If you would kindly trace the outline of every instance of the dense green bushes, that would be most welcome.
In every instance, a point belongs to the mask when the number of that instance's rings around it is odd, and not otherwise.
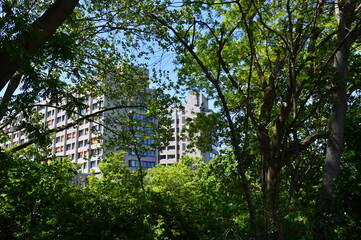
[[[250,239],[247,206],[241,190],[235,164],[227,153],[215,159],[206,165],[198,158],[184,157],[182,162],[169,166],[160,165],[147,171],[145,177],[125,167],[122,154],[110,154],[101,164],[102,175],[89,177],[87,186],[82,188],[70,183],[76,173],[75,166],[67,160],[38,156],[34,162],[22,157],[24,153],[16,155],[2,152],[2,156],[7,162],[1,170],[0,239],[7,239],[173,239]],[[312,217],[314,205],[310,195],[299,190],[299,196],[294,204],[298,209],[288,216],[289,224],[288,229],[294,232],[287,235],[294,239],[312,239],[312,229],[314,222]],[[343,221],[338,229],[340,238],[356,239],[350,230],[359,221],[357,213],[347,212],[348,216],[342,216]],[[360,194],[350,187],[349,191],[342,191],[342,199],[352,204]],[[255,183],[252,190],[256,196],[258,187]],[[342,205],[340,212],[351,207]],[[144,177],[144,185],[140,185],[140,177]]]

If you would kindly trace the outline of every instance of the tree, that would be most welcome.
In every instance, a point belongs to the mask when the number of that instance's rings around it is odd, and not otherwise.
[[[204,159],[195,157],[182,156],[181,161],[172,165],[165,166],[159,165],[147,171],[146,180],[147,178],[146,189],[151,200],[150,204],[152,207],[151,216],[159,223],[157,232],[161,233],[160,238],[179,239],[241,239],[249,237],[246,225],[243,221],[244,213],[242,210],[245,206],[244,199],[240,197],[234,189],[234,178],[240,177],[235,172],[235,165],[231,166],[226,164],[227,160],[225,156],[218,159],[212,159],[210,163],[206,165]]]
[[[44,238],[73,238],[91,224],[87,222],[92,212],[83,211],[95,203],[98,196],[92,196],[73,189],[69,184],[69,174],[65,176],[62,168],[56,169],[51,166],[38,164],[43,161],[30,162],[27,156],[60,162],[49,155],[48,150],[34,150],[29,152],[23,149],[32,144],[46,148],[50,142],[52,133],[77,124],[85,119],[91,120],[95,115],[80,116],[72,123],[61,128],[51,129],[44,127],[34,109],[39,101],[44,99],[48,100],[47,105],[57,108],[65,109],[69,115],[84,107],[83,99],[91,95],[103,94],[102,83],[109,77],[109,73],[117,72],[120,64],[137,65],[134,60],[142,54],[136,56],[131,53],[141,45],[123,41],[121,37],[114,34],[130,27],[126,20],[117,15],[132,5],[124,6],[122,2],[107,3],[99,1],[76,1],[58,0],[53,3],[41,1],[3,1],[0,25],[2,29],[0,40],[1,44],[0,51],[0,86],[4,93],[0,103],[1,142],[6,141],[10,126],[14,125],[14,119],[21,114],[25,119],[13,130],[26,132],[30,138],[29,142],[7,149],[1,148],[1,165],[5,166],[0,176],[1,182],[6,188],[1,187],[1,197],[5,193],[4,208],[0,209],[4,217],[1,234],[9,227],[4,239],[20,237],[39,239]],[[75,219],[69,218],[63,226],[59,221],[64,216],[59,210],[69,210],[70,205],[79,207],[79,215],[85,227],[77,229],[68,226]],[[102,109],[99,114],[119,108],[131,108],[135,106],[113,106],[107,109]],[[41,190],[43,180],[47,182],[50,189],[48,195]],[[15,214],[15,219],[11,215],[19,209],[23,211],[23,216]],[[57,194],[55,182],[64,188]],[[36,208],[50,203],[51,207],[44,207],[44,212]],[[98,223],[107,216],[105,211],[97,221]],[[20,182],[11,188],[8,181]],[[20,204],[12,206],[13,199],[21,201]],[[111,204],[110,208],[120,209],[119,205]],[[65,177],[60,181],[51,174],[59,174],[59,178]],[[86,196],[95,201],[81,201]],[[54,197],[57,201],[52,206],[50,198]],[[95,231],[89,231],[89,236],[94,238]],[[29,190],[35,193],[26,199]],[[12,166],[20,161],[24,166]],[[9,177],[8,169],[16,173]],[[39,221],[38,216],[43,216],[45,222]],[[32,202],[22,210],[28,200]],[[72,212],[64,211],[65,216],[68,213],[73,216]],[[114,220],[112,227],[116,226],[118,222]],[[107,202],[101,207],[108,207]],[[137,94],[145,94],[139,90]],[[28,186],[31,182],[35,186]],[[31,223],[26,225],[28,219]],[[40,223],[36,224],[37,219]]]
[[[39,17],[35,20],[33,14],[40,14],[42,6],[33,13],[29,11],[23,11],[15,3],[5,2],[3,6],[2,29],[6,29],[2,33],[2,46],[0,52],[1,65],[0,74],[0,89],[2,90],[6,87],[5,93],[1,103],[1,119],[8,109],[7,105],[9,104],[15,91],[18,87],[21,81],[27,83],[31,86],[35,79],[31,78],[36,76],[34,69],[30,67],[34,62],[38,58],[42,55],[40,50],[49,39],[71,14],[79,1],[58,0],[53,4]],[[23,4],[31,6],[27,3],[20,2],[19,5]],[[32,23],[23,21],[32,21]]]
[[[147,58],[146,51],[155,52],[154,46],[150,42],[155,39],[158,47],[177,54],[176,62],[180,78],[177,86],[206,93],[215,100],[221,117],[214,122],[222,128],[223,144],[231,148],[239,175],[234,182],[247,203],[251,233],[253,239],[290,239],[298,226],[296,222],[301,219],[308,230],[312,222],[308,209],[314,208],[315,196],[314,186],[319,185],[322,149],[325,145],[324,139],[329,138],[323,177],[322,198],[331,202],[334,197],[334,179],[338,175],[343,138],[343,123],[346,112],[347,92],[359,88],[355,67],[349,68],[349,58],[357,62],[357,42],[360,32],[360,6],[352,0],[331,4],[326,1],[301,1],[296,0],[283,3],[276,1],[257,1],[203,2],[119,1],[108,3],[92,1],[71,6],[62,18],[54,18],[56,23],[48,35],[27,33],[38,33],[38,24],[61,8],[49,7],[48,3],[32,5],[31,11],[25,11],[18,5],[4,4],[2,22],[3,31],[0,55],[5,67],[5,80],[0,80],[3,87],[9,82],[0,107],[0,115],[5,121],[0,129],[4,129],[19,112],[31,119],[31,105],[40,97],[49,98],[51,103],[59,103],[59,96],[69,99],[66,107],[70,112],[81,105],[75,96],[101,89],[100,79],[107,79],[110,72],[117,72],[116,67],[125,63],[130,65],[135,58]],[[328,223],[327,216],[333,217],[334,208],[329,204],[329,209],[320,209],[326,216],[324,233],[332,235],[333,229]],[[69,86],[61,79],[65,74],[79,86],[75,93],[69,91]],[[14,98],[13,94],[21,79],[23,92]],[[132,134],[133,143],[138,147],[137,134]],[[16,63],[11,52],[12,48],[18,57]],[[332,113],[330,118],[324,117],[331,107]],[[39,132],[39,127],[28,126],[35,132]],[[67,3],[71,1],[59,0],[53,4]],[[124,28],[130,31],[118,35]],[[143,48],[138,47],[144,42],[148,44]],[[301,197],[306,197],[308,201],[301,201]],[[353,78],[348,78],[348,70]],[[156,219],[161,226],[161,219]],[[33,38],[37,41],[28,41]]]
[[[80,108],[84,107],[83,100],[90,94],[97,93],[101,81],[108,78],[110,72],[115,72],[117,67],[122,64],[135,65],[135,59],[141,55],[140,50],[137,57],[131,53],[140,46],[141,42],[136,44],[125,41],[117,34],[126,29],[132,32],[133,26],[129,25],[125,19],[118,15],[131,6],[130,2],[126,4],[120,1],[111,3],[105,3],[91,0],[82,2],[76,1],[58,0],[53,3],[38,1],[5,1],[2,6],[1,26],[3,30],[0,38],[1,45],[0,56],[1,67],[0,72],[0,89],[4,93],[0,103],[0,117],[2,121],[0,129],[3,131],[10,124],[16,116],[21,113],[30,124],[34,103],[47,98],[50,105],[67,110],[69,114],[75,112]]]
[[[0,213],[1,217],[0,224],[0,236],[4,239],[60,239],[60,236],[65,237],[73,236],[79,233],[76,222],[78,217],[77,201],[81,200],[81,195],[77,194],[77,187],[70,184],[76,173],[75,165],[66,159],[59,160],[54,157],[43,154],[33,155],[40,151],[32,147],[16,153],[6,152],[1,152],[2,162],[2,168],[0,173],[1,203]],[[33,161],[23,156],[34,155]]]
[[[319,207],[319,211],[321,216],[321,230],[315,231],[319,239],[334,239],[334,227],[336,220],[335,214],[334,195],[335,181],[339,175],[342,151],[344,140],[344,128],[347,109],[347,104],[348,100],[347,93],[347,87],[350,83],[349,74],[349,60],[351,52],[351,47],[354,41],[360,36],[361,30],[360,26],[361,22],[355,20],[361,5],[357,5],[356,1],[345,1],[341,4],[337,1],[335,1],[336,18],[338,23],[337,32],[336,47],[334,57],[334,65],[336,72],[331,84],[332,94],[332,102],[330,120],[330,131],[326,150],[325,163],[323,173],[323,177]]]
[[[327,110],[324,106],[330,104],[329,89],[333,90],[330,83],[336,70],[331,62],[345,44],[336,38],[338,27],[332,6],[322,1],[289,1],[285,3],[257,1],[205,2],[186,2],[178,5],[170,3],[162,15],[152,12],[144,13],[145,21],[149,21],[157,38],[166,46],[177,53],[176,62],[179,70],[180,84],[185,84],[190,88],[205,92],[216,99],[228,129],[228,143],[232,148],[238,164],[239,171],[242,181],[241,188],[247,199],[253,238],[284,239],[287,234],[287,220],[292,208],[293,198],[300,185],[300,173],[305,171],[307,166],[302,163],[307,149],[313,144],[320,145],[327,136],[327,120],[321,118]],[[250,139],[257,137],[260,184],[263,194],[263,224],[257,218],[258,208],[253,204],[254,198],[247,173],[250,154]],[[357,35],[359,22],[356,18],[352,18],[353,27],[349,30]],[[360,10],[357,6],[352,12],[355,17]]]

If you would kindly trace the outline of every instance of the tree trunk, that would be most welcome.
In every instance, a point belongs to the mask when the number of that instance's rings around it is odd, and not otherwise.
[[[350,33],[351,24],[354,19],[355,11],[355,0],[346,0],[344,3],[341,15],[337,16],[336,17],[339,23],[337,37],[337,47],[334,59],[334,65],[336,73],[332,81],[332,102],[329,129],[329,136],[326,149],[325,163],[323,170],[323,176],[320,197],[318,204],[318,218],[320,219],[318,229],[315,229],[315,233],[316,239],[335,239],[334,230],[337,223],[336,212],[334,204],[334,196],[335,182],[340,170],[340,164],[343,142],[344,144],[344,125],[347,108],[347,91],[348,69],[348,63],[350,52],[350,48],[352,41]],[[337,10],[338,5],[337,1],[335,4]]]

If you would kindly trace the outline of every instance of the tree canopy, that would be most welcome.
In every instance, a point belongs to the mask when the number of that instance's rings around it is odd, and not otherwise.
[[[360,222],[360,216],[350,209],[359,198],[359,167],[356,159],[359,153],[356,134],[349,134],[359,128],[360,63],[361,5],[357,0],[333,1],[180,1],[120,1],[104,2],[95,0],[83,1],[56,0],[52,1],[2,1],[0,44],[0,88],[3,92],[0,104],[1,133],[3,142],[6,138],[6,128],[20,112],[27,119],[22,126],[39,146],[38,150],[33,148],[12,152],[2,148],[4,170],[1,177],[3,226],[11,226],[9,234],[1,228],[1,233],[19,239],[27,237],[36,239],[59,235],[45,228],[58,225],[56,204],[74,205],[80,208],[94,206],[96,201],[102,201],[99,207],[82,213],[86,227],[99,222],[104,239],[128,238],[147,239],[182,239],[186,236],[193,239],[249,238],[258,239],[356,239],[352,232]],[[216,141],[224,148],[216,159],[208,166],[186,158],[179,164],[165,167],[159,166],[149,171],[145,181],[121,166],[121,156],[108,156],[112,165],[104,164],[104,174],[102,179],[91,178],[87,193],[66,184],[72,167],[64,163],[39,165],[28,163],[23,151],[29,151],[39,157],[38,162],[53,161],[51,156],[44,153],[52,132],[42,128],[37,117],[32,114],[34,103],[44,98],[70,112],[82,106],[82,97],[95,93],[123,94],[126,100],[134,97],[137,106],[143,81],[133,75],[135,69],[147,69],[158,52],[174,54],[178,79],[167,82],[177,92],[190,90],[202,93],[215,102],[214,113],[201,115],[189,125],[190,136],[195,138],[194,144],[204,147]],[[157,90],[157,98],[150,99],[146,116],[150,118],[167,111],[170,99]],[[139,137],[135,135],[125,135],[118,131],[123,138],[107,143],[122,150],[129,150],[129,146],[138,146],[143,151]],[[38,188],[47,178],[51,187],[61,180],[64,195],[50,191],[47,196],[37,195]],[[49,212],[38,212],[37,205],[52,195],[60,200],[50,207]],[[115,110],[112,115],[131,129],[137,128],[142,121],[132,121],[133,112],[128,112],[128,119],[120,119]],[[122,77],[114,78],[119,84],[118,91],[111,92],[103,80],[108,79],[111,74]],[[23,207],[27,201],[31,202],[23,216],[10,214]],[[24,192],[36,195],[34,199],[16,198]],[[49,220],[38,224],[32,212]],[[64,180],[45,173],[54,169]],[[81,194],[89,194],[89,201],[79,200]],[[65,236],[67,226],[60,225],[61,235]],[[27,178],[34,182],[34,190],[26,184]],[[150,78],[159,84],[158,78],[150,73]],[[351,183],[355,188],[342,190]],[[14,223],[30,223],[23,227]],[[155,205],[156,201],[163,203],[162,207]],[[208,135],[193,133],[200,130]],[[135,183],[146,184],[142,189]],[[119,225],[123,220],[129,224]],[[74,231],[81,235],[82,229]]]

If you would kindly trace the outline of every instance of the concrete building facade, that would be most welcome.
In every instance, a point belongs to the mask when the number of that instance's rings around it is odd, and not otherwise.
[[[109,127],[104,119],[108,114],[101,113],[97,118],[90,121],[85,119],[76,125],[55,133],[50,149],[51,153],[59,157],[69,157],[73,162],[78,164],[82,172],[86,174],[92,171],[99,172],[98,165],[107,153],[100,144],[112,135],[108,133]],[[154,167],[157,164],[169,165],[179,161],[181,155],[186,155],[203,157],[207,163],[211,157],[212,153],[203,153],[199,151],[190,151],[187,148],[189,142],[181,139],[180,134],[186,123],[187,118],[193,118],[199,112],[204,112],[208,111],[208,103],[206,99],[203,95],[198,95],[193,93],[189,93],[187,102],[184,106],[184,110],[174,110],[172,117],[172,126],[173,136],[166,148],[159,149],[147,149],[142,155],[140,165],[136,155],[130,151],[125,154],[125,160],[128,167],[134,170],[141,165],[146,168]],[[69,117],[65,110],[50,106],[45,100],[37,104],[36,111],[43,115],[42,123],[51,129],[65,126],[70,123],[74,122],[82,116],[95,113],[101,109],[105,105],[109,105],[104,97],[98,98],[92,98],[90,96],[85,104],[86,108],[79,110],[79,114],[73,114]],[[23,120],[19,115],[15,120],[14,125],[4,129],[8,132],[9,140],[2,145],[8,148],[20,144],[26,143],[28,139],[27,135],[21,131],[16,131],[16,122]]]
[[[186,128],[187,119],[196,117],[197,113],[204,112],[209,112],[208,102],[206,98],[201,94],[194,93],[190,92],[187,97],[187,102],[183,105],[183,109],[179,109],[174,111],[172,115],[172,123],[171,127],[173,131],[173,136],[170,141],[168,146],[160,149],[159,154],[159,163],[165,165],[169,165],[180,161],[180,157],[183,155],[194,156],[199,157],[203,157],[207,164],[211,158],[213,154],[209,152],[202,152],[196,149],[189,149],[189,141],[182,138],[181,135],[182,131]]]

